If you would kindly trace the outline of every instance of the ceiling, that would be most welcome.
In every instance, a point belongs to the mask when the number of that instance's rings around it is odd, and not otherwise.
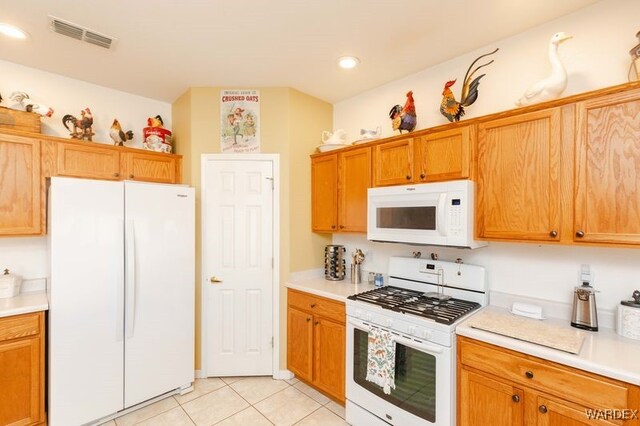
[[[20,42],[0,37],[0,59],[166,102],[172,102],[190,87],[217,86],[228,88],[247,87],[292,87],[326,101],[333,103],[421,70],[592,4],[599,0],[448,0],[268,0],[225,1],[213,0],[113,0],[100,2],[69,0],[0,0],[0,21],[18,25],[32,36],[27,42]],[[48,14],[117,39],[112,49],[108,50],[54,33],[50,30]],[[353,54],[361,59],[361,65],[352,71],[337,68],[337,57]]]

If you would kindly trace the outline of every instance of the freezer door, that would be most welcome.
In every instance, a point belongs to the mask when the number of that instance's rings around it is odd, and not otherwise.
[[[124,322],[123,312],[124,270],[123,257],[124,185],[120,182],[99,181],[53,177],[49,191],[49,249],[50,257],[48,357],[49,361],[48,376],[48,421],[51,426],[81,425],[123,409],[123,345]]]
[[[190,383],[194,380],[194,328],[195,286],[194,276],[195,258],[195,197],[193,188],[181,186],[126,182],[125,187],[125,289],[125,408]]]

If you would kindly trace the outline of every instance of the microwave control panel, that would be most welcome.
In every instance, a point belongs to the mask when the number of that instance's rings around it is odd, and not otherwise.
[[[459,198],[454,198],[450,200],[449,211],[448,235],[452,236],[458,236],[462,233],[463,229],[462,219],[463,211],[462,200]]]

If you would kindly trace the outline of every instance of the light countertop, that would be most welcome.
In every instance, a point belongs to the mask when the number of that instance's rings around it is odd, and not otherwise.
[[[28,292],[22,293],[15,297],[11,298],[4,298],[0,299],[0,317],[3,317],[41,311],[48,310],[48,299],[46,291],[35,291],[33,292]]]
[[[316,274],[308,274],[296,276],[292,274],[291,281],[286,283],[286,287],[292,289],[301,291],[341,302],[346,302],[347,297],[354,294],[374,289],[375,287],[367,283],[356,284],[352,284],[348,278],[341,281],[330,281],[325,279],[323,275],[319,276]]]
[[[572,354],[521,340],[474,328],[468,325],[473,315],[455,327],[457,334],[558,363],[636,385],[640,385],[640,341],[619,336],[613,329],[600,327],[598,332],[581,331],[585,337],[578,354]],[[552,318],[545,320],[558,327],[575,330],[568,321]],[[480,311],[488,310],[494,312],[507,313],[506,307],[489,306]]]

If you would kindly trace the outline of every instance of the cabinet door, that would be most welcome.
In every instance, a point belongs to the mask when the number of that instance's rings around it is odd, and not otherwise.
[[[561,110],[556,108],[482,123],[478,125],[478,178],[476,212],[476,226],[478,237],[486,239],[498,239],[548,241],[558,241],[560,237],[560,198]]]
[[[339,230],[349,232],[367,232],[367,190],[371,185],[371,148],[367,147],[339,154],[339,182],[338,186],[339,198]]]
[[[140,181],[174,184],[179,181],[177,174],[177,158],[172,156],[139,152],[126,152],[121,155],[122,160],[121,165],[122,174],[125,179]]]
[[[524,415],[524,394],[522,390],[514,387],[512,385],[495,380],[486,376],[474,373],[462,368],[460,372],[459,407],[459,426],[515,426],[523,424]]]
[[[312,315],[290,307],[287,308],[287,368],[300,378],[308,382],[312,382],[313,342],[313,320]]]
[[[344,401],[345,397],[345,325],[316,316],[314,319],[314,371],[313,384],[335,398],[340,401]]]
[[[618,94],[578,103],[576,108],[577,120],[577,134],[575,164],[576,170],[575,195],[574,241],[640,244],[640,142],[640,90],[635,91]]]
[[[467,179],[470,174],[470,164],[472,143],[471,139],[473,130],[470,126],[428,134],[420,138],[416,148],[416,160],[415,181],[426,182],[461,179]]]
[[[598,425],[607,426],[622,424],[616,420],[609,421],[603,417],[603,412],[598,413],[580,406],[559,399],[555,399],[542,396],[536,397],[536,412],[535,416],[536,420],[536,426],[576,426],[585,425],[600,426]]]
[[[408,184],[413,182],[413,173],[414,169],[413,162],[413,139],[409,138],[380,144],[374,147],[374,186],[383,186]]]
[[[41,233],[41,203],[40,180],[40,141],[32,139],[9,135],[0,135],[0,235],[33,235]]]
[[[56,174],[60,176],[113,180],[120,180],[120,154],[117,149],[97,146],[98,144],[83,145],[79,143],[67,143],[59,142],[56,147],[57,151]]]
[[[44,347],[41,335],[30,335],[34,333],[40,333],[34,327],[42,330],[43,324],[42,314],[30,314],[18,317],[7,317],[3,323],[14,329],[15,333],[1,325],[0,340],[14,334],[15,340],[0,341],[0,425],[12,424],[30,425],[44,421]]]
[[[330,155],[312,158],[312,230],[319,232],[334,232],[337,230],[338,216],[337,194],[338,178],[338,163],[337,154]]]

